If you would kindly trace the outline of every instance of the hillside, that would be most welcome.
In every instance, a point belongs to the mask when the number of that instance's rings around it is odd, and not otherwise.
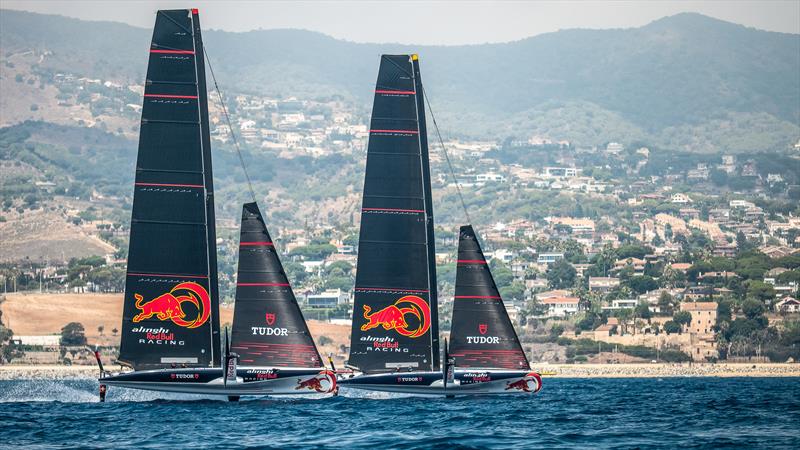
[[[598,145],[611,140],[647,140],[662,146],[705,152],[723,147],[733,151],[771,150],[785,148],[800,137],[800,36],[756,30],[695,14],[679,14],[630,30],[564,30],[509,43],[461,46],[406,46],[350,43],[312,32],[293,30],[261,30],[238,34],[211,30],[204,33],[207,49],[225,90],[304,98],[341,96],[354,99],[368,108],[377,60],[380,53],[420,52],[428,92],[447,132],[457,135],[503,137],[536,133],[585,145]],[[143,55],[149,43],[150,31],[116,23],[88,22],[61,17],[4,10],[0,16],[3,59],[33,49],[42,59],[33,65],[40,71],[63,71],[91,77],[141,83],[146,66]],[[28,105],[43,101],[27,89],[16,93],[17,100],[3,100],[3,123],[41,117],[24,112]],[[32,101],[17,101],[29,95]]]

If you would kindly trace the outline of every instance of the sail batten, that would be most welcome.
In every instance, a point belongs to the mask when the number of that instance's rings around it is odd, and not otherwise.
[[[178,363],[190,366],[217,366],[217,343],[219,325],[212,174],[203,60],[195,53],[202,50],[198,16],[187,10],[166,10],[157,12],[153,34],[143,101],[142,116],[134,190],[120,355],[119,359],[137,369],[163,367]],[[166,54],[158,48],[176,49]]]
[[[470,225],[460,227],[452,326],[450,337],[449,356],[455,360],[456,366],[461,368],[529,369],[529,364],[505,307],[475,233]]]
[[[348,364],[366,372],[383,372],[403,369],[434,370],[438,368],[438,327],[433,256],[432,221],[428,165],[427,143],[424,139],[424,111],[419,106],[419,72],[415,59],[408,55],[382,55],[376,83],[370,129],[362,206],[350,356]]]
[[[239,261],[231,349],[237,353],[245,366],[274,367],[322,367],[322,362],[267,229],[257,203],[248,203],[243,206],[239,252]]]

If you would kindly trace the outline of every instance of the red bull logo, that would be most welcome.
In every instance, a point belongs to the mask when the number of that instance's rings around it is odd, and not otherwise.
[[[310,390],[321,393],[328,393],[333,391],[336,387],[336,378],[332,371],[323,371],[313,377],[305,380],[298,378],[298,383],[294,390]]]
[[[384,330],[394,330],[400,335],[412,338],[416,338],[422,336],[429,330],[431,321],[430,314],[430,308],[427,302],[418,296],[409,295],[398,299],[395,303],[375,312],[370,314],[372,308],[367,305],[363,305],[364,311],[363,316],[367,321],[360,329],[366,331],[377,327],[382,326]],[[409,314],[416,318],[419,324],[416,328],[412,329],[405,317]]]
[[[542,384],[540,375],[534,372],[530,372],[524,377],[516,381],[507,383],[505,390],[519,390],[526,393],[533,393],[538,392],[541,388]]]
[[[187,328],[197,328],[208,321],[210,314],[210,296],[204,287],[194,282],[184,282],[175,286],[167,293],[161,295],[145,303],[142,295],[134,294],[136,300],[135,305],[141,312],[132,318],[135,323],[154,317],[162,321],[170,320],[176,325]],[[187,320],[186,313],[183,308],[183,304],[188,302],[197,309],[197,316],[191,320]]]

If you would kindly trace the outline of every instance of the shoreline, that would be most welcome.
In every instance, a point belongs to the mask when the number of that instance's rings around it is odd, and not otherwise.
[[[532,364],[532,368],[548,378],[665,378],[688,377],[714,377],[718,378],[741,377],[800,377],[800,363],[694,363],[690,364],[686,363],[630,363],[623,364]]]
[[[581,378],[586,379],[609,378],[663,378],[686,377],[713,377],[717,378],[740,377],[800,377],[800,363],[744,363],[660,364],[643,363],[634,364],[532,364],[532,370],[539,372],[546,378]],[[99,369],[93,365],[11,365],[0,365],[0,380],[36,379],[54,380],[97,379]]]

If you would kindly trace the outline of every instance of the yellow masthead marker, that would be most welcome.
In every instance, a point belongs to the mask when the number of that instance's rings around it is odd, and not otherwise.
[[[418,60],[418,55],[416,54],[412,54],[411,57],[411,59],[415,61]]]

